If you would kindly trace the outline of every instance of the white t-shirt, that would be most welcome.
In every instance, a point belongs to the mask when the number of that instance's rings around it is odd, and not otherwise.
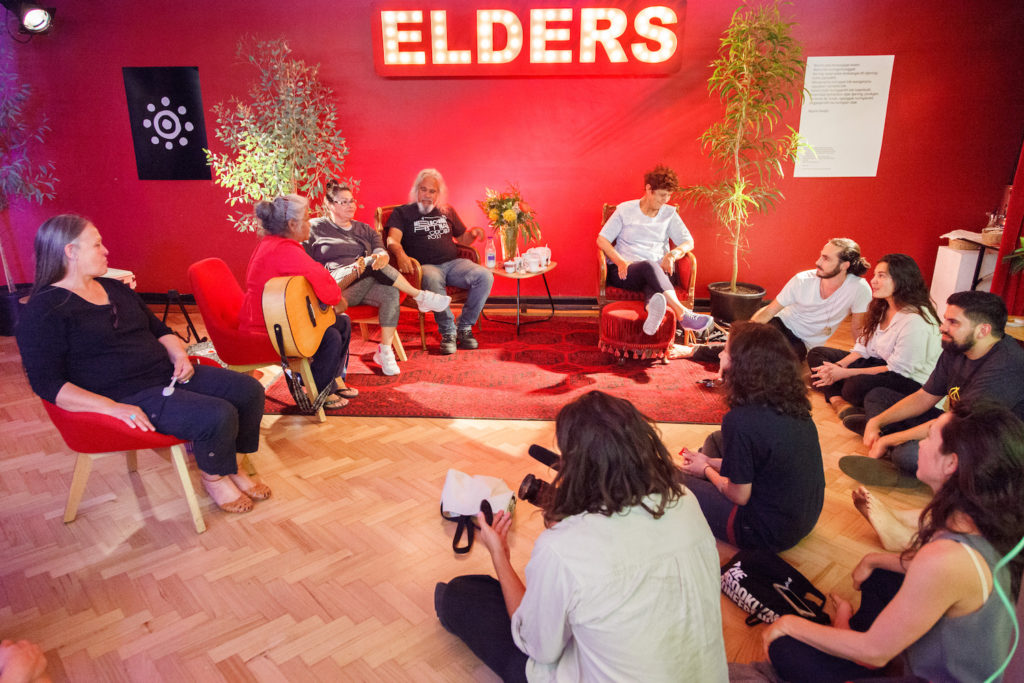
[[[859,340],[855,345],[852,351],[864,358],[872,357],[884,360],[888,369],[923,384],[931,374],[942,350],[940,335],[937,323],[927,320],[915,312],[902,310],[895,313],[887,329],[877,328],[865,347]]]
[[[512,618],[513,636],[518,647],[530,657],[526,670],[528,681],[643,681],[647,683],[687,680],[710,682],[727,680],[720,602],[720,572],[715,542],[695,497],[689,491],[658,520],[638,506],[610,517],[589,513],[572,516],[539,534],[526,569],[526,594]]]
[[[640,200],[630,200],[619,205],[602,228],[599,234],[613,244],[617,252],[629,262],[644,261],[660,262],[670,248],[669,240],[676,245],[687,243],[692,244],[692,237],[677,212],[676,207],[666,204],[661,207],[657,215],[653,217],[645,215],[640,208]]]
[[[849,313],[865,313],[872,298],[870,285],[861,277],[848,274],[839,289],[826,299],[822,299],[820,293],[820,279],[813,269],[798,273],[785,286],[774,300],[784,308],[777,315],[791,332],[801,339],[808,349],[823,345]]]

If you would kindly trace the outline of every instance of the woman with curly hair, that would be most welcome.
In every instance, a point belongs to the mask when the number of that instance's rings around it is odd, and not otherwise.
[[[822,510],[825,481],[819,443],[797,357],[783,334],[769,324],[749,323],[735,324],[720,359],[729,412],[724,417],[721,430],[710,435],[698,453],[683,448],[684,471],[692,477],[686,484],[697,498],[715,536],[740,548],[767,549],[776,552],[792,547],[812,530]]]
[[[837,608],[833,627],[786,615],[767,628],[763,642],[774,667],[785,681],[823,683],[892,675],[886,664],[903,653],[900,663],[919,680],[939,682],[1001,680],[993,676],[1007,657],[1011,646],[1014,615],[999,599],[994,583],[1009,597],[1019,594],[1024,558],[1019,555],[997,573],[993,567],[1016,547],[1024,534],[1024,424],[1005,407],[986,402],[960,403],[932,423],[927,437],[920,445],[917,476],[936,493],[920,516],[918,532],[910,547],[901,553],[869,553],[853,570],[853,585],[863,594],[856,614],[845,600],[833,595]]]
[[[511,565],[508,538],[512,518],[501,511],[490,526],[480,514],[480,538],[490,553],[498,580],[484,575],[461,576],[436,586],[435,603],[441,625],[464,641],[504,681],[544,680],[573,681],[727,681],[727,672],[721,623],[718,557],[713,538],[693,496],[686,492],[679,472],[652,423],[626,400],[593,390],[562,408],[556,420],[556,439],[561,452],[559,473],[540,501],[547,529],[537,537],[527,569],[525,585]]]
[[[827,400],[847,428],[862,434],[866,420],[863,409],[864,397],[875,387],[886,387],[906,396],[918,390],[931,373],[941,352],[938,315],[930,298],[929,290],[915,261],[905,254],[887,254],[876,263],[871,285],[873,299],[868,309],[864,331],[850,352],[828,347],[816,347],[808,353],[807,360],[812,372],[812,384],[823,392]]]

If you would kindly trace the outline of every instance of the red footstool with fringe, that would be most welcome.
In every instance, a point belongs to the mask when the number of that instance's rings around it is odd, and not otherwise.
[[[669,360],[669,353],[674,343],[677,318],[672,310],[668,309],[660,327],[654,335],[646,335],[643,331],[643,325],[647,315],[644,301],[619,301],[608,304],[601,309],[599,328],[599,347],[602,351],[616,355],[621,364],[626,358],[645,359],[658,359],[667,364]]]

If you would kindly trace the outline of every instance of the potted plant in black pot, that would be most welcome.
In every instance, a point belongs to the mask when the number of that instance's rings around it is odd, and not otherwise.
[[[50,129],[44,117],[39,124],[31,123],[25,109],[32,94],[32,86],[28,83],[20,81],[13,67],[13,57],[6,49],[0,57],[2,68],[0,75],[0,215],[8,233],[10,228],[9,209],[11,202],[21,199],[39,203],[54,196],[55,176],[52,162],[36,163],[30,159],[33,145],[42,143],[45,135]],[[0,263],[3,271],[4,285],[0,290],[0,335],[7,336],[13,334],[18,312],[19,300],[28,294],[29,285],[18,286],[11,273],[0,232]]]
[[[708,92],[719,97],[724,106],[722,118],[711,125],[700,138],[703,149],[716,168],[717,181],[684,188],[681,194],[690,202],[710,204],[732,256],[731,281],[709,283],[712,316],[723,322],[748,319],[760,306],[766,290],[762,287],[738,281],[740,255],[747,247],[747,232],[752,226],[751,215],[774,207],[783,196],[776,186],[783,174],[783,162],[794,162],[803,143],[799,134],[789,126],[787,134],[776,134],[773,130],[785,111],[802,100],[804,68],[800,46],[791,35],[793,24],[782,20],[777,5],[751,6],[745,4],[737,8],[720,40],[719,56],[711,63],[712,73],[708,80]]]

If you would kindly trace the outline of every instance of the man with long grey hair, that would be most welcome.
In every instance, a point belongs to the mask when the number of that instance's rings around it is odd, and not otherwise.
[[[420,171],[410,191],[410,203],[395,208],[387,222],[387,247],[395,256],[399,271],[408,274],[413,271],[411,259],[415,258],[422,266],[421,288],[444,295],[447,284],[469,290],[469,295],[457,321],[449,308],[434,313],[441,337],[440,352],[444,355],[455,353],[456,348],[475,349],[479,345],[472,333],[472,326],[476,323],[490,292],[493,282],[493,275],[488,269],[467,259],[458,258],[456,243],[452,240],[466,233],[466,227],[452,207],[447,204],[447,188],[441,173],[432,167]]]

